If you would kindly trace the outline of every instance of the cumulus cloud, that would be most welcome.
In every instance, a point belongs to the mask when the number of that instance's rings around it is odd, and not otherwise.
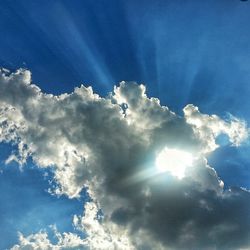
[[[58,232],[56,228],[54,228],[54,234],[57,240],[57,241],[54,245],[49,238],[48,233],[45,231],[41,231],[35,234],[32,234],[26,237],[24,236],[20,233],[19,236],[19,244],[15,245],[10,249],[12,250],[27,249],[55,250],[68,249],[74,249],[76,250],[80,248],[85,249],[86,249],[86,242],[76,235],[71,233],[64,233],[62,234]]]
[[[230,141],[233,145],[238,146],[248,137],[248,131],[246,130],[246,126],[245,122],[238,119],[232,116],[231,115],[231,120],[229,123],[222,120],[216,115],[212,115],[210,116],[205,114],[201,114],[198,109],[199,108],[189,104],[184,109],[184,114],[186,121],[194,127],[194,132],[204,144],[204,148],[205,152],[204,153],[214,151],[218,146],[215,141],[216,137],[221,134],[226,134],[229,138]]]
[[[91,87],[86,88],[82,85],[72,93],[56,96],[44,93],[31,81],[31,72],[19,68],[14,74],[2,69],[0,76],[0,140],[18,145],[18,152],[10,156],[7,161],[15,160],[22,165],[30,157],[38,167],[53,169],[56,185],[50,191],[58,195],[64,194],[71,198],[79,197],[82,188],[87,188],[92,201],[85,204],[84,215],[74,217],[73,224],[87,236],[82,238],[72,233],[57,234],[60,240],[53,246],[45,232],[25,237],[20,235],[20,243],[13,249],[44,249],[73,248],[77,245],[68,245],[64,242],[78,242],[78,249],[193,249],[234,249],[247,247],[249,243],[249,214],[250,197],[248,191],[239,188],[224,190],[222,182],[215,171],[206,161],[206,155],[217,148],[216,139],[220,134],[226,134],[233,146],[238,146],[249,136],[245,122],[235,118],[225,121],[215,115],[202,114],[195,106],[189,105],[184,108],[184,117],[179,116],[160,104],[159,99],[147,97],[145,86],[130,82],[121,82],[108,97],[103,98],[93,92]],[[185,176],[181,181],[167,172],[159,174],[155,169],[155,159],[164,147],[183,149],[193,154],[195,159],[193,165],[186,168]],[[103,212],[103,218],[98,218],[99,211]],[[40,245],[45,242],[45,248],[34,247]]]

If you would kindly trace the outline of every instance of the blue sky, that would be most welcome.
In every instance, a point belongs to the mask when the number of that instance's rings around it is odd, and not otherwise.
[[[249,4],[238,1],[209,1],[205,2],[195,1],[186,2],[182,1],[145,1],[136,3],[133,1],[72,1],[46,1],[42,4],[37,1],[2,1],[1,6],[1,63],[6,67],[15,69],[19,66],[28,67],[32,72],[34,81],[47,92],[56,93],[71,91],[76,84],[83,83],[93,85],[95,90],[104,95],[112,89],[114,83],[124,80],[132,80],[145,83],[148,87],[150,95],[160,97],[162,103],[170,106],[179,111],[188,103],[198,104],[204,111],[223,112],[227,111],[247,118],[249,72],[248,68],[250,47],[249,42],[250,32],[248,28],[249,18]],[[171,91],[171,95],[165,94]]]
[[[50,172],[38,169],[30,162],[20,170],[19,166],[15,163],[11,163],[5,167],[3,160],[1,162],[0,187],[1,191],[0,200],[1,242],[0,243],[0,249],[4,249],[11,246],[17,242],[17,232],[21,232],[28,235],[29,234],[34,233],[42,229],[50,230],[48,226],[56,223],[58,230],[62,230],[72,229],[72,219],[74,214],[81,214],[82,210],[82,203],[83,199],[76,199],[69,202],[68,198],[64,197],[58,198],[49,194],[48,191],[49,187],[48,182],[52,180]],[[6,159],[11,154],[11,148],[7,145],[1,144],[1,159]]]
[[[147,95],[159,98],[162,104],[181,115],[183,107],[190,103],[198,106],[202,113],[215,114],[227,119],[229,113],[250,123],[250,28],[250,3],[238,0],[178,1],[152,1],[112,0],[82,1],[78,0],[50,1],[14,1],[2,0],[0,4],[0,66],[14,71],[21,67],[29,69],[32,73],[32,81],[40,87],[43,92],[55,94],[70,92],[82,83],[89,86],[102,96],[113,90],[113,86],[123,80],[144,83],[147,88]],[[68,230],[72,227],[70,216],[82,213],[82,202],[76,199],[70,200],[63,196],[60,200],[46,192],[49,187],[48,180],[43,177],[44,171],[38,169],[29,162],[22,173],[14,163],[4,167],[4,161],[13,149],[10,145],[0,144],[1,173],[0,178],[0,233],[4,239],[0,241],[0,249],[8,248],[17,242],[17,230],[29,234],[56,222],[61,231]],[[234,186],[250,187],[249,155],[250,149],[248,142],[239,148],[231,147],[227,142],[208,158],[209,163],[215,168],[227,187]]]

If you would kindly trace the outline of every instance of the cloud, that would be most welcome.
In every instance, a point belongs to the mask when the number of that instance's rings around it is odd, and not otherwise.
[[[194,106],[190,104],[184,108],[184,114],[186,121],[194,127],[194,132],[204,144],[205,152],[204,153],[214,151],[218,146],[215,141],[216,137],[221,134],[224,134],[228,136],[231,143],[236,146],[240,145],[242,141],[246,140],[248,136],[248,131],[247,131],[245,122],[238,119],[232,116],[230,122],[228,123],[222,120],[216,115],[212,115],[210,116],[205,114],[201,114],[198,109],[199,108]]]
[[[75,250],[79,249],[79,247],[83,249],[86,249],[86,242],[76,235],[71,233],[64,233],[62,234],[58,232],[56,228],[54,228],[54,235],[57,241],[54,245],[50,240],[47,232],[45,231],[41,231],[35,234],[32,234],[27,237],[24,237],[20,232],[19,237],[19,244],[15,245],[10,250],[29,249],[54,250],[65,249],[75,249]]]
[[[76,228],[88,236],[80,238],[75,234],[65,233],[62,239],[69,235],[80,242],[78,248],[101,249],[185,249],[189,248],[210,249],[234,249],[247,247],[249,243],[249,214],[250,197],[248,191],[239,188],[224,190],[222,181],[212,167],[207,164],[206,156],[218,147],[215,139],[221,134],[227,135],[232,146],[238,146],[249,136],[245,122],[235,118],[225,121],[217,116],[202,114],[194,105],[187,105],[184,109],[184,117],[179,116],[160,104],[159,99],[147,97],[145,86],[130,82],[121,82],[108,97],[103,98],[93,92],[91,87],[86,88],[82,85],[72,93],[56,96],[44,93],[31,81],[31,72],[20,69],[13,74],[3,69],[0,76],[0,140],[18,144],[18,152],[10,156],[7,162],[14,160],[24,165],[29,156],[39,167],[53,169],[56,186],[51,188],[51,192],[60,195],[64,194],[71,198],[79,197],[82,188],[87,188],[92,201],[85,204],[83,216],[75,216],[73,221]],[[155,159],[164,147],[177,148],[192,153],[195,157],[194,165],[186,168],[185,176],[181,181],[167,172],[159,174],[155,169]],[[46,233],[40,233],[20,238],[20,243],[14,249],[25,249],[27,244],[39,244],[41,240],[48,245],[47,249],[57,249],[58,243],[52,247]],[[99,218],[100,210],[104,216]]]

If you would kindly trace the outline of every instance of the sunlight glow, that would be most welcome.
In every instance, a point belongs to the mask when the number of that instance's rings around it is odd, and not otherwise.
[[[185,175],[185,171],[186,167],[191,166],[193,162],[193,157],[191,153],[181,150],[168,148],[166,147],[159,153],[156,159],[156,167],[159,172],[168,172],[180,179],[182,179]]]

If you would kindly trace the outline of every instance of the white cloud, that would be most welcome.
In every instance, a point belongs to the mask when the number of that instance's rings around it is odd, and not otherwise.
[[[51,250],[74,249],[76,250],[80,248],[81,249],[87,249],[86,246],[86,242],[78,236],[72,233],[66,233],[60,234],[55,228],[54,233],[57,240],[57,241],[54,245],[50,240],[48,234],[46,231],[41,231],[35,234],[32,234],[26,237],[20,233],[19,236],[19,244],[14,245],[11,249],[12,250]]]
[[[54,238],[56,238],[56,242],[52,243],[50,239],[47,231],[41,231],[35,234],[28,235],[27,237],[20,233],[19,236],[19,243],[12,247],[11,250],[35,249],[44,250],[74,249],[84,249],[103,250],[101,249],[114,250],[118,249],[127,250],[131,250],[135,249],[133,245],[129,242],[129,238],[125,231],[120,229],[114,224],[107,226],[101,223],[98,219],[98,209],[97,205],[93,202],[87,202],[84,207],[84,216],[74,216],[73,223],[76,229],[82,232],[88,236],[83,238],[76,234],[70,233],[60,233],[55,226],[50,226],[53,230]]]
[[[184,108],[184,116],[188,124],[190,124],[193,126],[194,132],[204,144],[204,148],[203,153],[214,151],[219,145],[217,145],[215,140],[218,135],[222,134],[226,134],[229,138],[230,141],[233,145],[238,146],[245,140],[247,139],[248,135],[248,131],[246,127],[246,123],[232,116],[230,121],[226,122],[215,115],[210,116],[205,114],[201,114],[197,107],[190,104]]]
[[[78,87],[73,93],[56,96],[42,93],[38,87],[31,83],[31,73],[26,70],[19,70],[15,73],[10,74],[3,71],[0,76],[0,140],[18,144],[18,152],[6,161],[15,160],[23,165],[29,156],[39,167],[46,168],[50,167],[54,169],[54,176],[57,186],[52,192],[66,195],[70,198],[78,197],[81,190],[86,187],[93,201],[86,204],[85,213],[82,217],[75,217],[74,222],[78,229],[87,233],[88,237],[84,239],[79,239],[79,244],[84,244],[91,249],[106,249],[161,249],[202,248],[200,247],[226,249],[244,247],[248,244],[248,235],[249,225],[245,219],[248,213],[247,208],[250,200],[249,193],[241,189],[230,191],[224,191],[222,182],[214,169],[207,164],[206,154],[216,149],[216,137],[222,133],[228,135],[230,142],[237,146],[247,137],[248,133],[245,123],[235,118],[225,121],[215,115],[210,116],[200,113],[197,107],[189,105],[184,108],[184,117],[180,117],[159,102],[157,98],[148,98],[143,85],[122,82],[109,97],[103,98],[93,93],[92,88]],[[186,169],[185,177],[181,181],[167,173],[153,174],[156,155],[165,147],[187,150],[194,155],[196,159],[192,167]],[[43,242],[54,249],[45,232],[20,238],[19,248],[24,248],[28,244]],[[77,234],[66,233],[59,236],[59,245],[67,244],[66,236],[78,241]],[[95,219],[98,208],[103,210],[104,216],[102,222]],[[230,225],[231,231],[225,228]]]

